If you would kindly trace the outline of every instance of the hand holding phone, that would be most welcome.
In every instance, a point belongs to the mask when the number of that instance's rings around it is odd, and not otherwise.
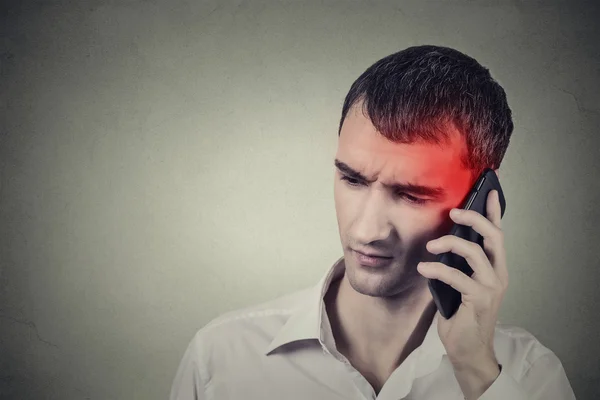
[[[480,176],[473,186],[461,208],[468,210],[473,210],[481,214],[485,217],[487,214],[487,198],[490,191],[497,190],[501,207],[501,216],[504,215],[506,204],[505,198],[497,176],[494,170],[487,168]],[[459,307],[462,301],[461,293],[447,284],[437,279],[429,279],[428,284],[435,303],[441,315],[448,319],[452,317]],[[474,273],[466,260],[463,257],[451,252],[447,252],[438,255],[436,261],[457,269],[461,271],[470,277]],[[469,226],[462,225],[455,223],[448,234],[479,244],[483,249],[483,237]]]

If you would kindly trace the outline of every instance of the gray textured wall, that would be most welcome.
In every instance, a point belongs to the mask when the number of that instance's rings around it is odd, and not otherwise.
[[[600,343],[598,339],[599,225],[600,182],[599,95],[599,8],[590,2],[458,1],[448,2],[214,1],[114,1],[4,1],[0,26],[0,397],[4,399],[165,399],[184,349],[198,328],[221,313],[314,284],[341,253],[333,203],[333,164],[342,99],[353,80],[375,60],[413,44],[441,44],[462,50],[488,67],[506,90],[517,127],[500,172],[508,203],[504,220],[511,284],[501,311],[500,321],[525,327],[561,358],[579,400],[600,395]]]

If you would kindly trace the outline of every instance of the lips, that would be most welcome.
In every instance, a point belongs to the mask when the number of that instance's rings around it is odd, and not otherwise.
[[[356,260],[360,265],[368,267],[382,267],[387,265],[391,263],[394,257],[391,257],[369,256],[355,250],[352,250]]]
[[[361,251],[357,250],[354,250],[355,252],[363,255],[368,257],[387,258],[393,258],[393,256],[385,255],[386,254],[381,254],[370,252]]]

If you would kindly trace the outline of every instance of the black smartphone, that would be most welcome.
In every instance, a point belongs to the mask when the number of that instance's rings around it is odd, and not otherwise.
[[[499,200],[501,207],[501,216],[504,215],[506,204],[505,198],[497,176],[493,169],[489,169],[484,170],[471,189],[464,202],[461,207],[462,209],[473,210],[481,214],[486,217],[487,213],[486,207],[488,194],[492,190],[497,190],[499,195]],[[447,284],[437,279],[429,279],[428,284],[435,303],[441,315],[448,319],[452,317],[459,307],[462,301],[461,293]],[[458,269],[470,277],[474,273],[466,260],[462,257],[452,252],[438,254],[436,261]],[[462,225],[455,223],[448,233],[478,244],[483,248],[483,237],[469,226]]]

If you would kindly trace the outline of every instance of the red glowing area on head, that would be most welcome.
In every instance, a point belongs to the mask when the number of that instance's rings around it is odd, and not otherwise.
[[[464,167],[460,157],[466,153],[466,142],[463,136],[451,125],[446,128],[450,139],[447,143],[438,144],[425,142],[405,143],[394,143],[377,132],[368,118],[361,113],[358,106],[353,108],[346,117],[340,134],[336,159],[363,175],[375,190],[389,191],[401,185],[415,185],[440,189],[443,193],[435,199],[438,204],[442,204],[447,208],[458,207],[470,189],[476,178],[472,176],[472,172]]]

